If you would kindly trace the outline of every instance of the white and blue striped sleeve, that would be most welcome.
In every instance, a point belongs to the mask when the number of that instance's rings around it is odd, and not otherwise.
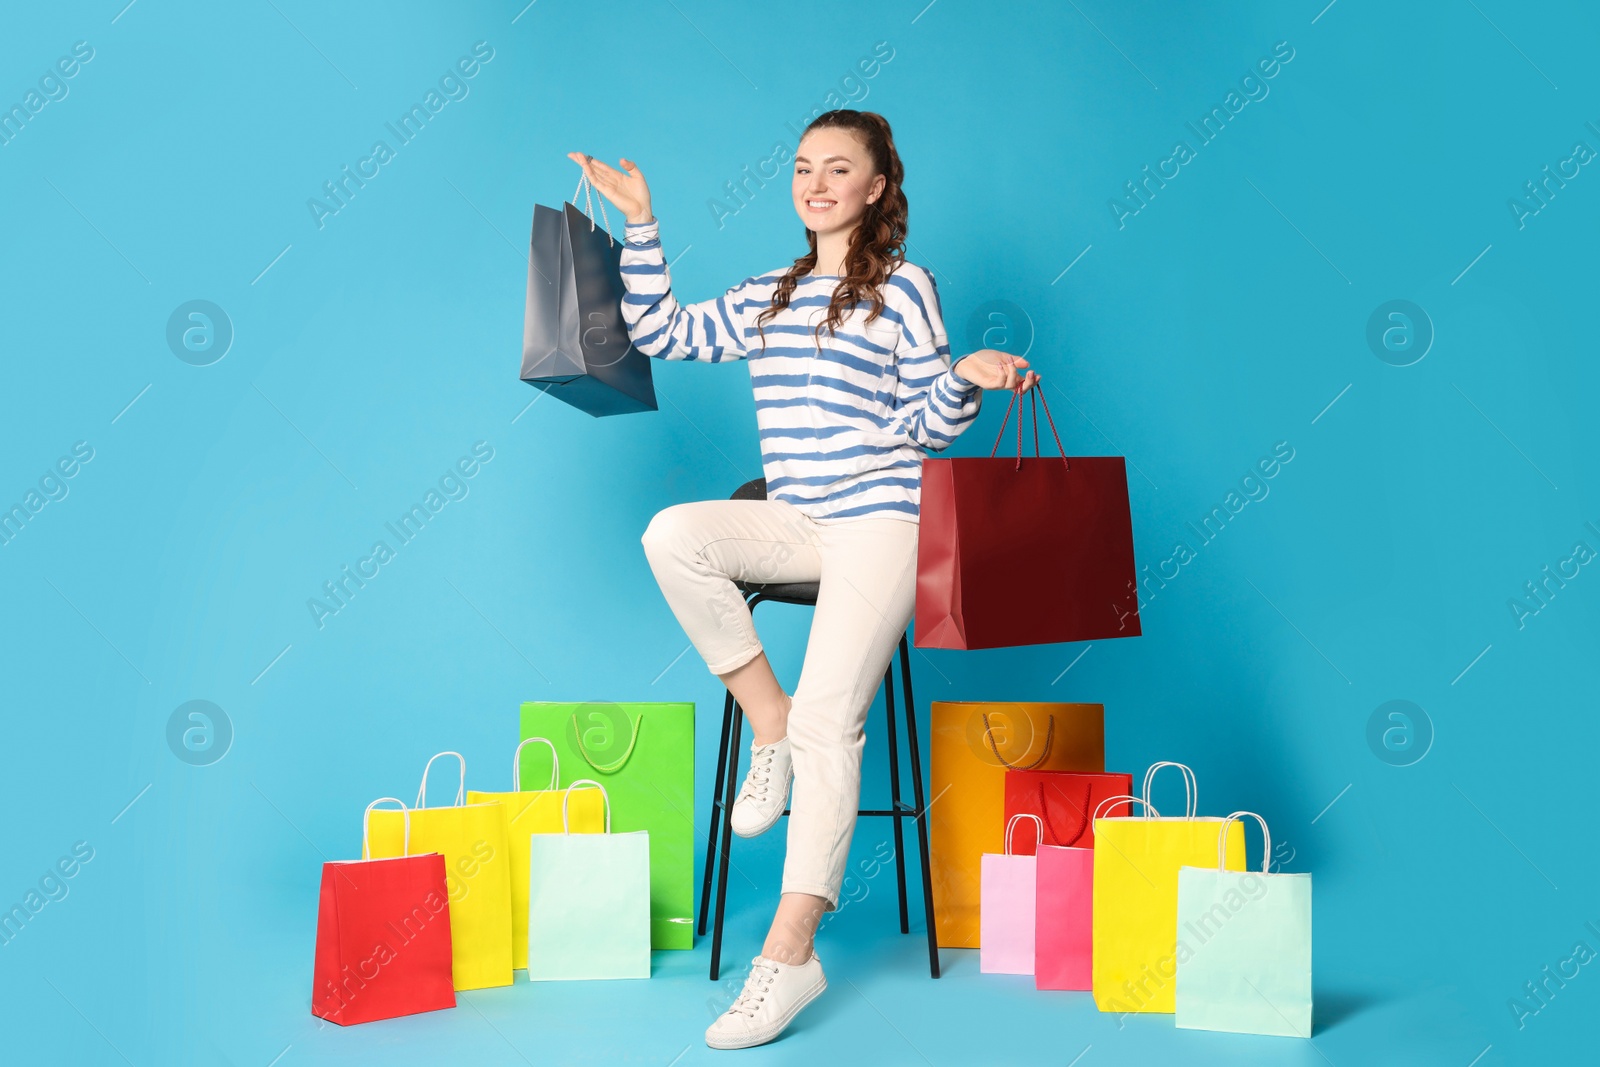
[[[643,223],[625,225],[625,240],[621,255],[621,275],[626,292],[621,307],[633,346],[648,356],[671,360],[690,360],[714,362],[746,358],[745,326],[740,309],[748,278],[719,298],[681,306],[671,291],[670,278],[658,232],[658,219]]]
[[[930,451],[943,451],[975,420],[981,405],[983,390],[954,370],[936,285],[930,272],[919,270],[899,273],[893,282],[907,297],[900,340],[895,352],[898,380],[893,429],[906,435],[910,441]]]

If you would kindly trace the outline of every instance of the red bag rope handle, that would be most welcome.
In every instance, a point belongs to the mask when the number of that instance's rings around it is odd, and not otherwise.
[[[1023,418],[1021,408],[1017,401],[1021,393],[1013,389],[1011,398],[990,457],[994,458],[1013,407],[1018,409],[1017,436],[1017,462],[1014,469],[1020,469],[1022,460],[1022,424]],[[1040,458],[1037,417],[1038,396],[1039,390],[1037,386],[1029,391],[1033,416],[1033,424],[1036,458]],[[1067,459],[1046,400],[1044,400],[1044,409],[1065,468],[1070,470],[1070,464]]]
[[[1040,811],[1050,835],[1063,846],[1070,847],[1080,840],[1088,827],[1089,803],[1092,798],[1092,783],[1084,782],[1084,801],[1078,812],[1081,818],[1073,835],[1068,839],[1056,831],[1049,814],[1045,784],[1042,780],[1038,785],[1038,792]]]

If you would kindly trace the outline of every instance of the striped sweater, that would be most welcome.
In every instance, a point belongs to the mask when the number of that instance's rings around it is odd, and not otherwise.
[[[921,267],[902,261],[883,287],[884,311],[867,325],[869,302],[851,309],[832,338],[824,326],[818,347],[810,332],[823,318],[839,277],[809,275],[799,281],[788,307],[764,324],[765,350],[755,320],[770,304],[783,269],[746,279],[715,299],[683,306],[673,296],[656,220],[626,225],[620,268],[626,292],[622,309],[634,347],[653,358],[714,362],[743,359],[749,362],[768,498],[789,502],[820,523],[873,517],[919,520],[922,458],[929,452],[944,450],[977,417],[983,390],[954,371],[933,275]]]

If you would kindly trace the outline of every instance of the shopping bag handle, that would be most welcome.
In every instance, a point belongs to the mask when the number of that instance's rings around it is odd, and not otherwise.
[[[641,713],[637,721],[632,724],[632,737],[626,751],[615,761],[608,765],[603,765],[595,761],[584,745],[577,717],[578,713],[574,711],[571,719],[574,729],[575,739],[578,750],[583,759],[596,771],[605,774],[614,773],[626,764],[636,746],[642,727],[643,714]],[[622,716],[626,722],[626,713]]]
[[[1076,806],[1081,818],[1075,833],[1069,840],[1055,830],[1049,815],[1048,804],[1046,798],[1046,783],[1042,781],[1038,784],[1039,805],[1040,811],[1051,836],[1068,848],[1081,839],[1088,826],[1088,807],[1092,794],[1092,785],[1085,781],[1083,804]]]
[[[568,803],[572,791],[580,786],[592,786],[601,791],[605,816],[605,833],[611,834],[611,811],[608,793],[600,782],[589,779],[579,779],[568,786],[564,792],[562,808],[563,820],[563,834],[570,834],[568,815]]]
[[[984,712],[982,717],[985,731],[984,735],[996,757],[1007,768],[1015,770],[1033,770],[1039,767],[1048,757],[1053,739],[1054,719],[1053,714],[1048,717],[1046,738],[1041,753],[1032,763],[1025,765],[1013,764],[1000,754],[992,733],[992,729],[989,719],[989,713]]]
[[[594,228],[594,209],[593,188],[586,173],[580,172],[580,180],[571,200],[576,207],[578,193],[582,191],[585,195],[586,214],[591,222],[591,233]],[[601,214],[609,244],[616,243],[609,229],[609,222],[605,210],[605,201],[603,193],[600,199]]]
[[[1227,831],[1231,823],[1247,816],[1255,819],[1262,828],[1264,845],[1261,874],[1268,874],[1272,850],[1270,831],[1266,822],[1262,816],[1254,812],[1246,811],[1237,811],[1228,815],[1222,822],[1218,839],[1218,871],[1223,871],[1225,867]]]
[[[1048,401],[1042,399],[1041,391],[1037,385],[1028,391],[1030,398],[1034,399],[1030,409],[1033,413],[1033,424],[1036,458],[1040,458],[1037,416],[1038,402],[1043,401],[1048,420],[1065,468],[1070,470],[1070,466],[1061,443],[1048,408]],[[1013,389],[1011,398],[990,457],[994,457],[1014,405],[1018,410],[1017,432],[1017,461],[1015,469],[1020,469],[1022,460],[1022,427],[1023,417],[1021,407],[1018,402],[1019,392]]]
[[[1145,818],[1161,818],[1159,812],[1143,798],[1129,795],[1119,795],[1105,798],[1096,805],[1094,810],[1093,819],[1097,820],[1101,818],[1100,810],[1108,804],[1116,802],[1129,802],[1138,803],[1144,806],[1145,810],[1144,814]]]
[[[370,817],[371,812],[378,804],[389,802],[399,805],[404,817],[404,828],[402,856],[409,856],[409,819],[410,811],[400,799],[389,797],[384,797],[375,800],[367,806],[363,819],[363,836],[362,859],[366,860],[370,859],[369,841]]]
[[[1015,825],[1020,821],[1025,819],[1033,821],[1036,826],[1036,852],[1039,845],[1043,845],[1044,826],[1039,816],[1029,813],[1019,813],[1014,815],[1008,820],[1005,834],[1004,851],[1007,856],[1013,855],[1013,836]]]
[[[1183,773],[1186,791],[1186,817],[1192,819],[1196,817],[1198,794],[1197,780],[1192,769],[1186,765],[1170,761],[1163,761],[1153,764],[1147,771],[1143,785],[1143,800],[1148,809],[1153,780],[1157,771],[1164,767],[1176,767]]]
[[[550,740],[540,737],[531,737],[522,741],[518,746],[514,755],[513,763],[512,792],[521,792],[520,777],[520,760],[523,750],[528,744],[537,743],[542,743],[550,748],[552,755],[552,770],[550,783],[545,789],[554,790],[558,787],[559,775],[559,756],[555,746]]]
[[[444,751],[431,757],[424,769],[415,808],[420,809],[426,808],[426,795],[428,774],[433,762],[442,757],[452,756],[458,759],[460,766],[460,778],[454,806],[462,806],[465,802],[465,788],[466,770],[464,758],[459,752],[451,751]]]

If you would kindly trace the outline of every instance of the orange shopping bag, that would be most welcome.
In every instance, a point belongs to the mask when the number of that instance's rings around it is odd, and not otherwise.
[[[980,948],[980,856],[1003,851],[1006,770],[1104,771],[1103,705],[1082,703],[935,701],[931,703],[930,864],[938,945],[942,947]]]

